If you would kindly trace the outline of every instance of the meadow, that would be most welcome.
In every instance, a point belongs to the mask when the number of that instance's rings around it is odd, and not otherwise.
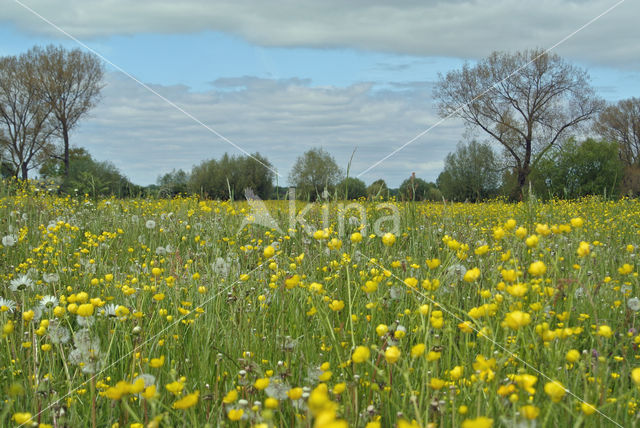
[[[322,225],[323,213],[328,213],[328,227],[309,233],[297,224],[290,229],[288,201],[268,201],[264,205],[281,230],[245,223],[256,214],[247,202],[205,201],[196,198],[105,200],[63,197],[46,190],[18,189],[0,186],[0,324],[2,331],[0,354],[0,426],[178,427],[182,426],[277,427],[454,427],[637,426],[640,391],[637,254],[640,249],[640,202],[630,199],[611,201],[595,198],[572,201],[485,202],[481,204],[395,203],[397,227],[383,218],[392,210],[379,209],[383,201],[361,201],[368,223],[362,224],[355,210],[346,214],[338,201],[319,202],[305,212],[308,225]],[[384,232],[374,234],[372,225],[379,219]]]

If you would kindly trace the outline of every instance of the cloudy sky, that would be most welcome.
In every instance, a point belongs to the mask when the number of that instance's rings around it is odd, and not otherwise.
[[[444,157],[466,136],[463,124],[456,120],[439,121],[431,90],[439,75],[498,50],[512,51],[530,48],[548,48],[589,71],[594,86],[602,97],[612,102],[640,94],[640,38],[637,31],[640,3],[636,0],[409,0],[403,1],[361,0],[200,0],[169,1],[3,0],[0,21],[0,56],[18,54],[37,44],[60,44],[70,48],[90,48],[108,61],[106,80],[100,104],[72,135],[72,145],[86,147],[98,160],[110,160],[134,182],[144,185],[154,183],[159,175],[178,167],[187,170],[205,159],[218,158],[224,153],[260,152],[272,162],[280,175],[279,184],[286,184],[291,165],[305,150],[319,145],[331,153],[344,169],[356,149],[350,173],[368,183],[383,177],[393,188],[412,173],[433,182],[442,169]],[[382,162],[388,155],[414,139],[410,144]]]

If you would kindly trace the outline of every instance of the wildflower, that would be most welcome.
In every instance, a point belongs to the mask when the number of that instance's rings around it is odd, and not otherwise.
[[[462,422],[462,428],[491,428],[493,425],[493,419],[482,416],[474,419],[467,419]]]
[[[533,248],[537,246],[539,242],[539,239],[537,235],[531,235],[525,240],[525,244],[530,248]]]
[[[341,310],[344,309],[345,304],[344,301],[340,300],[333,300],[329,305],[329,307],[331,310],[336,312]]]
[[[7,235],[2,238],[2,245],[5,247],[11,247],[15,245],[17,241],[17,239],[12,235]]]
[[[430,269],[434,269],[438,267],[441,263],[439,259],[435,258],[431,259],[426,260],[427,267]]]
[[[607,338],[610,338],[613,334],[613,333],[610,327],[606,325],[603,325],[599,326],[596,334],[599,336]]]
[[[626,275],[631,273],[634,269],[632,265],[625,263],[622,267],[618,268],[618,272],[623,275]]]
[[[294,401],[299,399],[301,398],[303,393],[303,389],[299,387],[294,387],[296,388],[291,388],[287,393],[287,395],[290,399]]]
[[[464,274],[463,279],[464,281],[469,282],[473,282],[477,280],[480,276],[481,273],[479,268],[476,267],[469,270]]]
[[[424,354],[426,349],[426,345],[422,343],[413,346],[411,350],[411,356],[415,358],[420,357]]]
[[[433,351],[429,351],[427,354],[426,358],[428,362],[430,362],[437,361],[441,356],[441,352]]]
[[[10,290],[15,292],[20,291],[24,291],[28,288],[34,288],[34,282],[30,279],[28,275],[22,275],[10,281]]]
[[[156,397],[157,393],[157,389],[155,385],[151,385],[146,387],[142,393],[141,392],[142,397],[149,401]]]
[[[401,352],[399,348],[395,346],[389,346],[385,351],[385,359],[389,364],[393,364],[398,361],[401,355]]]
[[[259,378],[261,379],[257,379],[254,384],[254,387],[259,390],[262,390],[268,387],[270,381],[269,378]]]
[[[172,407],[175,409],[187,409],[196,405],[198,401],[199,395],[199,390],[194,392],[186,395],[177,401],[173,403]]]
[[[273,246],[270,245],[264,248],[263,255],[265,259],[268,259],[274,256],[275,252],[275,250]]]
[[[544,388],[544,392],[550,397],[552,401],[556,403],[562,400],[566,392],[565,388],[560,382],[556,381],[552,381],[545,384]]]
[[[43,309],[49,309],[55,307],[58,303],[58,299],[57,297],[48,295],[43,297],[40,301],[40,307]]]
[[[584,402],[582,402],[581,405],[581,409],[584,414],[588,416],[591,415],[597,411],[596,407],[594,405]]]
[[[8,320],[6,324],[3,327],[3,337],[7,337],[8,336],[14,332],[14,324],[12,320]]]
[[[89,317],[93,315],[94,311],[94,305],[90,303],[86,304],[81,304],[78,308],[76,313],[78,316],[85,317]]]
[[[243,409],[230,409],[228,412],[228,418],[232,421],[239,421],[242,417],[244,413]]]
[[[175,382],[170,383],[165,386],[166,390],[174,394],[175,395],[179,395],[182,391],[184,389],[184,385],[183,383],[178,381],[173,381]]]
[[[521,415],[522,414],[526,419],[530,420],[534,420],[539,416],[540,410],[539,408],[533,405],[526,405],[520,408]]]
[[[415,278],[413,277],[409,277],[404,280],[405,285],[406,285],[409,287],[414,288],[417,286],[418,282],[419,281]]]
[[[579,257],[584,257],[590,254],[590,244],[584,241],[581,241],[577,250],[577,253]]]
[[[268,409],[275,409],[278,407],[279,403],[277,399],[270,397],[268,397],[265,401],[265,407]]]
[[[389,247],[393,245],[396,241],[396,238],[394,234],[387,232],[382,237],[382,241],[384,245]]]
[[[640,310],[640,299],[639,299],[636,297],[635,297],[628,300],[627,303],[628,308],[633,311],[636,312]]]
[[[346,388],[346,384],[345,382],[341,382],[341,383],[336,384],[332,390],[333,394],[338,395],[342,393]]]
[[[464,369],[462,366],[457,366],[450,370],[449,372],[449,376],[453,382],[454,381],[455,381],[462,377],[462,376]]]
[[[13,300],[7,299],[0,297],[0,313],[4,312],[8,312],[12,313],[16,309],[17,305]]]
[[[583,218],[577,217],[576,218],[572,218],[570,221],[571,226],[575,228],[579,228],[583,226],[584,222]]]
[[[446,381],[436,378],[431,378],[429,384],[430,388],[434,389],[435,390],[439,390],[443,388],[446,384]]]
[[[380,337],[384,336],[388,331],[388,326],[384,324],[379,324],[376,328],[376,334]]]
[[[543,276],[547,269],[545,264],[541,261],[537,261],[532,263],[531,264],[528,269],[529,274],[533,276]]]
[[[23,320],[28,322],[32,320],[33,320],[35,314],[33,310],[29,310],[24,312],[23,312],[22,316]]]
[[[368,347],[364,346],[358,346],[354,351],[352,355],[352,361],[355,363],[362,363],[366,361],[370,358],[370,351]]]
[[[515,330],[517,330],[521,327],[529,324],[531,320],[530,314],[517,310],[507,313],[503,322],[503,325]]]
[[[32,417],[31,413],[27,412],[20,412],[18,413],[14,413],[12,417],[12,420],[16,422],[17,424],[22,425],[23,425],[29,422],[32,418]]]
[[[580,357],[580,352],[577,350],[573,349],[569,351],[568,351],[566,355],[566,360],[570,363],[574,363],[578,361]]]
[[[145,224],[145,227],[148,229],[154,229],[156,226],[156,222],[153,220],[147,220]]]
[[[223,399],[223,403],[228,404],[230,404],[234,402],[238,399],[238,393],[236,389],[232,389],[227,393]]]
[[[165,362],[165,356],[163,355],[159,358],[152,358],[149,363],[150,367],[155,368],[159,368],[163,366]]]
[[[353,243],[357,243],[361,242],[363,238],[361,233],[357,232],[353,232],[350,237],[350,241]]]

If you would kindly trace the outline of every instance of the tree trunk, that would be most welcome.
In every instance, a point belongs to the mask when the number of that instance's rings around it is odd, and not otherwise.
[[[514,200],[524,200],[524,192],[525,186],[527,182],[528,176],[530,171],[528,167],[521,166],[516,169],[517,177],[517,186],[513,190],[513,192],[510,197]]]
[[[64,175],[67,179],[69,175],[69,163],[70,165],[69,158],[69,130],[66,121],[62,121],[62,131],[64,143]]]
[[[21,162],[21,176],[22,180],[27,180],[28,178],[28,170],[27,165],[24,161],[22,164]]]

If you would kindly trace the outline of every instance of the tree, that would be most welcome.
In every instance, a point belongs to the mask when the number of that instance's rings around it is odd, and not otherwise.
[[[222,199],[243,198],[245,189],[249,188],[258,196],[263,199],[270,198],[273,187],[273,175],[270,162],[258,153],[254,153],[250,156],[229,156],[226,152],[220,160],[215,159],[204,161],[199,165],[193,167],[189,181],[189,188],[192,192],[216,199]]]
[[[49,45],[45,48],[34,47],[28,53],[35,61],[35,74],[41,97],[49,106],[53,115],[57,121],[59,133],[63,143],[64,176],[69,177],[69,133],[77,124],[96,104],[103,86],[101,82],[104,74],[104,66],[96,55],[76,49],[69,51],[60,46]]]
[[[1,149],[7,153],[8,160],[12,166],[14,175],[23,179],[28,179],[28,171],[40,165],[53,152],[53,147],[50,141],[57,130],[55,122],[51,120],[51,106],[42,101],[37,81],[34,77],[37,73],[33,53],[26,53],[17,57],[13,56],[0,58],[0,126],[4,127],[3,133],[0,139]]]
[[[458,144],[456,151],[447,155],[443,172],[438,176],[437,184],[444,197],[451,200],[460,201],[470,200],[477,201],[488,198],[496,194],[499,186],[500,178],[498,164],[493,150],[488,143],[479,143],[474,140],[467,144]]]
[[[588,83],[589,79],[586,71],[567,63],[557,55],[546,53],[541,50],[527,50],[512,54],[500,52],[495,52],[474,66],[464,65],[462,70],[449,72],[444,78],[441,74],[434,93],[439,103],[439,110],[442,117],[455,116],[462,118],[471,129],[479,128],[501,144],[506,154],[513,162],[512,166],[517,177],[517,188],[520,193],[527,182],[529,174],[546,152],[578,125],[590,119],[602,109],[603,101],[596,97],[595,93]]]
[[[365,183],[361,180],[357,178],[351,177],[345,177],[337,186],[338,195],[342,199],[347,200],[356,199],[367,196],[367,189]]]
[[[172,197],[181,194],[186,194],[188,190],[189,176],[186,172],[181,169],[177,170],[173,169],[170,173],[165,174],[157,178],[157,183],[160,188],[161,194]]]
[[[343,174],[332,156],[322,148],[314,148],[309,150],[299,157],[293,167],[289,177],[289,182],[296,186],[297,196],[303,199],[315,200],[322,194],[325,189],[331,193]]]
[[[629,98],[631,99],[621,100],[617,104],[608,106],[600,113],[594,124],[594,128],[597,133],[606,140],[615,142],[619,144],[620,156],[621,160],[628,166],[635,165],[640,165],[640,98]]]
[[[537,168],[533,170],[530,177],[535,193],[544,197],[549,196],[556,196],[568,198],[575,198],[587,195],[605,195],[616,196],[619,192],[623,174],[623,166],[618,157],[618,146],[616,142],[600,141],[588,139],[578,144],[574,139],[570,139],[564,143],[560,149],[540,161]]]
[[[620,158],[624,165],[624,176],[621,190],[625,193],[629,191],[636,194],[640,192],[640,98],[629,98],[631,99],[621,100],[616,104],[608,106],[601,112],[594,124],[594,130],[603,138],[609,141],[616,142],[618,146]]]
[[[400,199],[407,201],[439,200],[441,195],[434,183],[426,182],[425,180],[412,176],[401,183],[399,190]]]
[[[388,189],[386,183],[383,179],[379,179],[370,184],[367,188],[367,197],[371,199],[375,199],[379,197],[383,197],[384,198],[388,197]]]

